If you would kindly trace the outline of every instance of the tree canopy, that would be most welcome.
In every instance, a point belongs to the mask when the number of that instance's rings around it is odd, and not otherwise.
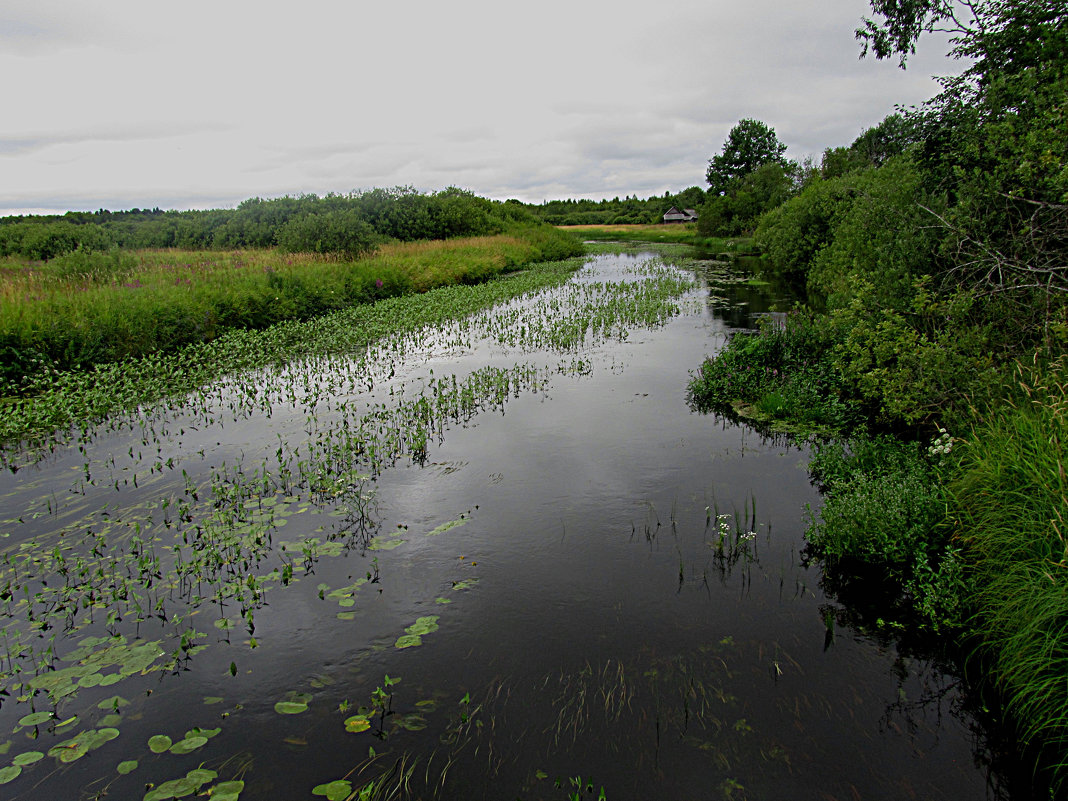
[[[711,195],[721,195],[727,192],[734,182],[754,172],[761,166],[770,162],[785,164],[784,154],[788,146],[779,140],[773,128],[758,120],[746,118],[739,121],[730,131],[720,154],[710,160],[706,175]]]

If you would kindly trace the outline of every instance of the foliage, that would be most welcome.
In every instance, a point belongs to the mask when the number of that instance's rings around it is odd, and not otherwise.
[[[967,438],[958,478],[949,485],[950,517],[959,541],[975,572],[975,625],[982,634],[987,666],[997,687],[1003,692],[1024,741],[1046,749],[1046,756],[1063,775],[1068,751],[1068,643],[1068,556],[1065,513],[1068,508],[1068,482],[1065,471],[1068,437],[1068,359],[1062,356],[1053,361],[1039,357],[1032,363],[1016,365],[1011,401],[986,410]]]
[[[372,251],[376,248],[379,238],[368,224],[362,220],[356,211],[350,209],[316,214],[307,214],[291,219],[278,229],[276,236],[280,249],[286,252],[336,253],[352,258]]]
[[[698,222],[698,231],[703,236],[734,236],[751,233],[762,215],[786,201],[794,193],[796,169],[780,161],[769,161],[731,182],[726,193],[721,195],[712,195],[701,209]]]
[[[115,246],[126,249],[174,247],[204,249],[270,248],[280,244],[282,235],[289,250],[350,255],[367,251],[371,241],[384,240],[410,241],[496,234],[515,224],[534,224],[534,218],[520,207],[480,198],[467,191],[452,187],[433,194],[423,194],[408,186],[320,196],[312,194],[270,199],[250,198],[231,210],[177,212],[154,210],[71,212],[61,218],[52,216],[11,217],[0,219],[0,257],[14,255],[43,261],[77,249],[97,252]]]
[[[711,159],[705,175],[710,186],[709,195],[714,196],[728,193],[735,182],[749,175],[763,165],[770,163],[785,165],[784,155],[787,146],[779,140],[773,128],[758,120],[747,118],[739,121],[730,131],[720,153]]]
[[[765,320],[759,332],[735,333],[723,349],[713,357],[706,359],[688,385],[688,402],[699,411],[736,409],[739,403],[753,407],[762,417],[789,420],[811,426],[842,428],[856,421],[856,410],[846,396],[842,383],[825,358],[827,342],[810,316],[793,311],[781,324]]]
[[[966,585],[959,550],[948,546],[944,518],[946,502],[939,476],[918,443],[906,442],[884,435],[818,444],[810,468],[827,493],[821,511],[813,516],[806,535],[811,553],[823,561],[830,572],[832,581],[840,585],[875,580],[874,586],[884,586],[891,596],[885,600],[901,614],[935,629],[961,626],[966,600]]]

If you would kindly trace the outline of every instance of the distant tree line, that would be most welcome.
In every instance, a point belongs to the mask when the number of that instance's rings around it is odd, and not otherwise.
[[[653,224],[662,222],[664,214],[673,206],[681,210],[685,208],[698,209],[707,201],[706,191],[697,185],[676,193],[667,192],[663,195],[640,200],[637,196],[599,200],[572,199],[546,201],[540,204],[521,204],[539,219],[553,225],[605,225],[628,224]]]
[[[97,252],[113,249],[170,248],[198,249],[279,248],[290,251],[355,255],[373,250],[378,243],[390,240],[409,241],[496,234],[517,222],[534,222],[536,218],[520,204],[495,202],[454,187],[426,195],[410,187],[380,188],[344,194],[286,196],[273,199],[252,198],[241,203],[235,210],[171,211],[133,209],[128,211],[69,212],[63,215],[0,217],[0,255],[46,260],[74,251]]]

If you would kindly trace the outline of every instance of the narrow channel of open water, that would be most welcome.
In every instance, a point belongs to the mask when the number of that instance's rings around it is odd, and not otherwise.
[[[132,675],[113,687],[86,687],[62,702],[58,719],[79,715],[77,726],[101,726],[99,701],[121,694],[119,736],[67,765],[46,755],[0,789],[4,799],[105,797],[133,799],[200,766],[245,783],[240,799],[314,799],[313,788],[346,779],[354,790],[372,780],[393,798],[565,799],[580,786],[582,798],[635,799],[999,799],[955,679],[922,655],[900,653],[892,642],[839,626],[829,633],[818,570],[801,564],[806,507],[819,508],[803,449],[686,407],[688,373],[721,344],[730,324],[748,324],[765,301],[748,289],[703,286],[685,297],[681,313],[656,330],[637,329],[574,354],[513,352],[485,344],[409,353],[392,384],[520,362],[552,366],[581,357],[583,369],[554,374],[546,389],[517,393],[501,411],[485,411],[429,447],[426,462],[388,468],[374,481],[373,526],[384,549],[355,548],[314,562],[312,573],[270,591],[255,617],[255,649],[243,627],[227,633],[212,626],[210,610],[196,624],[208,646],[177,671]],[[70,491],[85,459],[65,451],[1,480],[9,542],[28,542],[108,504],[108,520],[169,497],[220,464],[239,465],[309,437],[305,414],[276,407],[270,414],[195,426],[176,411],[158,442],[138,433],[101,433],[89,448],[108,475],[77,494]],[[30,707],[7,696],[0,705],[0,768],[30,749],[45,752],[70,733],[16,725]],[[641,255],[599,256],[576,281],[628,280]],[[222,730],[190,754],[150,751],[149,737],[165,734],[177,741],[192,727]],[[346,732],[345,721],[371,701],[377,687],[387,711],[366,731]],[[275,538],[297,540],[325,517],[313,510],[290,515]],[[155,457],[177,459],[176,467],[124,484],[139,465]],[[328,594],[373,573],[378,578],[353,590],[351,606]],[[306,711],[281,715],[275,704],[288,698],[307,704]],[[65,511],[32,517],[52,497]],[[164,637],[148,624],[126,637]],[[412,625],[421,643],[396,647]],[[115,771],[125,759],[139,763],[127,776]]]

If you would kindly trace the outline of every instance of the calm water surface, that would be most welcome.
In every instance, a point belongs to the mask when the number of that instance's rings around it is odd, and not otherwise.
[[[46,755],[0,789],[4,799],[103,797],[140,799],[151,788],[202,766],[225,780],[245,781],[240,799],[321,799],[330,781],[378,782],[380,797],[565,799],[572,792],[615,799],[958,799],[999,798],[954,678],[929,659],[901,653],[892,642],[828,623],[835,606],[820,590],[818,570],[801,564],[806,507],[821,503],[808,478],[805,449],[686,407],[687,377],[733,326],[748,326],[769,302],[757,290],[736,284],[701,287],[683,298],[681,313],[657,329],[634,329],[575,353],[521,352],[475,340],[462,347],[441,342],[410,351],[393,376],[345,399],[368,407],[426,379],[522,362],[555,371],[547,386],[511,397],[503,411],[484,411],[429,446],[425,462],[397,464],[366,485],[370,517],[336,549],[267,594],[251,636],[243,625],[222,629],[210,605],[192,618],[204,648],[174,670],[141,671],[112,686],[86,686],[61,700],[49,725],[19,726],[31,707],[9,695],[0,704],[0,768],[29,751],[44,752],[89,727],[118,729],[116,737],[68,764]],[[131,526],[149,511],[160,535],[161,504],[224,465],[253,468],[280,448],[311,441],[341,398],[334,398],[311,418],[297,404],[250,416],[220,413],[214,423],[176,410],[150,439],[140,431],[101,433],[83,455],[71,447],[1,479],[7,548],[47,539],[63,527]],[[331,508],[291,497],[274,542],[296,541],[340,520]],[[629,270],[651,254],[600,256],[574,281],[637,280]],[[150,750],[153,734],[178,740],[195,727],[220,731],[189,754]],[[163,623],[111,628],[173,649]],[[346,731],[345,722],[362,707],[371,713],[376,687],[382,708],[367,731]],[[70,653],[82,637],[105,632],[97,625],[57,640],[57,653]],[[307,709],[284,715],[275,704],[288,699]],[[166,458],[173,466],[148,474],[147,463]],[[125,759],[139,764],[127,775],[115,771]],[[75,715],[79,721],[55,730],[50,724]],[[83,481],[87,457],[95,476]],[[39,697],[32,709],[53,708]]]

